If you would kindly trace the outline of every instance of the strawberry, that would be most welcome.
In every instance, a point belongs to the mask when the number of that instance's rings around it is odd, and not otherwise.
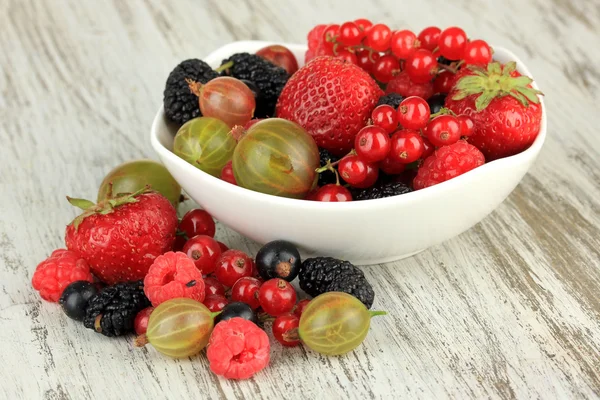
[[[327,150],[336,155],[345,155],[353,148],[354,138],[360,129],[366,125],[372,111],[383,92],[369,74],[356,65],[337,58],[324,56],[315,58],[295,73],[288,81],[282,91],[277,104],[276,111],[277,116],[296,122],[305,128],[314,138],[318,146]]]
[[[111,197],[97,204],[83,199],[67,198],[71,204],[84,210],[83,214],[74,219],[66,228],[65,241],[68,249],[87,261],[92,272],[102,281],[110,285],[120,282],[142,280],[155,258],[172,249],[178,222],[176,211],[170,202],[160,194],[143,189],[139,192]]]
[[[469,137],[469,142],[479,148],[488,161],[517,154],[530,146],[539,133],[542,117],[542,110],[538,96],[541,92],[531,87],[532,79],[521,75],[516,69],[516,62],[510,62],[504,65],[496,62],[488,64],[487,70],[480,67],[470,66],[459,73],[454,87],[446,99],[445,106],[458,115],[467,115],[474,121],[473,135]]]

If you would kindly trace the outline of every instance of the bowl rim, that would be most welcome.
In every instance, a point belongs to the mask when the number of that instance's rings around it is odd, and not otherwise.
[[[205,178],[225,191],[236,195],[248,197],[256,201],[260,201],[272,204],[285,205],[315,210],[356,210],[367,209],[377,206],[382,207],[404,205],[422,201],[423,198],[439,195],[451,190],[455,186],[468,185],[469,181],[474,181],[479,177],[492,171],[501,169],[508,165],[522,164],[534,161],[541,149],[546,138],[547,130],[547,115],[544,97],[540,95],[540,104],[542,108],[542,119],[539,133],[530,147],[520,153],[507,157],[487,162],[481,166],[461,175],[436,185],[397,196],[363,201],[337,202],[321,202],[275,196],[254,191],[233,185],[196,168],[176,155],[162,144],[158,138],[159,126],[164,120],[164,108],[162,104],[154,117],[151,129],[151,143],[154,149],[161,157],[165,157],[186,169],[205,175]],[[230,48],[239,50],[245,47],[259,47],[277,43],[268,41],[236,41],[225,45],[209,54],[205,59],[215,58],[218,54],[226,52]],[[517,63],[517,69],[523,74],[534,78],[526,65],[511,51],[499,46],[492,46],[497,52],[501,52]],[[293,44],[279,43],[293,50],[300,51],[306,50],[307,46],[300,44]],[[531,84],[535,89],[539,89],[536,80]]]

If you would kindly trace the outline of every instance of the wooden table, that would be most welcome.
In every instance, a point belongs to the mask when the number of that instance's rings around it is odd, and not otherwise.
[[[0,399],[283,398],[597,398],[600,394],[600,115],[599,33],[600,11],[598,0],[425,1],[421,2],[383,1],[188,1],[0,0],[0,157],[2,161],[0,213],[0,324]],[[461,25],[468,33],[514,50],[529,66],[547,97],[549,136],[538,162],[511,196],[490,216],[466,233],[407,260],[364,269],[377,293],[377,308],[388,310],[389,316],[375,320],[365,344],[345,357],[327,358],[301,348],[285,350],[274,344],[269,368],[246,382],[221,380],[209,371],[204,354],[192,359],[170,360],[151,350],[134,349],[131,338],[107,339],[66,318],[57,306],[40,300],[29,283],[36,264],[56,248],[63,247],[64,227],[77,213],[65,200],[66,194],[93,198],[106,171],[123,161],[154,156],[149,143],[149,125],[161,102],[164,82],[169,71],[182,59],[202,56],[224,44],[239,39],[262,39],[300,43],[314,24],[362,17],[416,30],[428,25]],[[253,253],[258,246],[219,226],[218,236],[234,247]]]

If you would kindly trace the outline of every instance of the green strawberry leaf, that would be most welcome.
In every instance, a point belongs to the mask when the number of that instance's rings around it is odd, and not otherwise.
[[[70,204],[81,209],[81,210],[85,211],[95,206],[95,203],[85,199],[76,198],[72,198],[68,196],[67,195],[67,200],[68,200]]]

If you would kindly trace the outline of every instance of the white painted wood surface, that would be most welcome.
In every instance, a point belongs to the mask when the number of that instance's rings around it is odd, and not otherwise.
[[[235,398],[495,398],[598,398],[600,394],[600,115],[599,0],[410,1],[308,1],[0,0],[0,274],[0,399]],[[365,345],[344,357],[326,358],[300,348],[285,350],[274,344],[269,368],[246,382],[220,380],[209,371],[204,355],[184,360],[170,360],[149,349],[133,349],[131,338],[107,339],[66,318],[55,304],[43,303],[29,284],[34,267],[54,249],[63,246],[63,229],[76,213],[65,201],[65,194],[93,197],[104,173],[122,161],[154,155],[147,140],[150,123],[159,105],[166,76],[176,63],[188,57],[200,57],[228,42],[241,39],[262,39],[300,43],[314,24],[364,17],[416,30],[428,25],[462,25],[468,33],[514,50],[530,66],[546,96],[549,113],[549,138],[536,165],[506,202],[480,224],[463,235],[404,261],[364,269],[377,292],[376,307],[390,311],[387,317],[375,319]],[[218,238],[241,250],[255,251],[257,246],[219,226]]]

